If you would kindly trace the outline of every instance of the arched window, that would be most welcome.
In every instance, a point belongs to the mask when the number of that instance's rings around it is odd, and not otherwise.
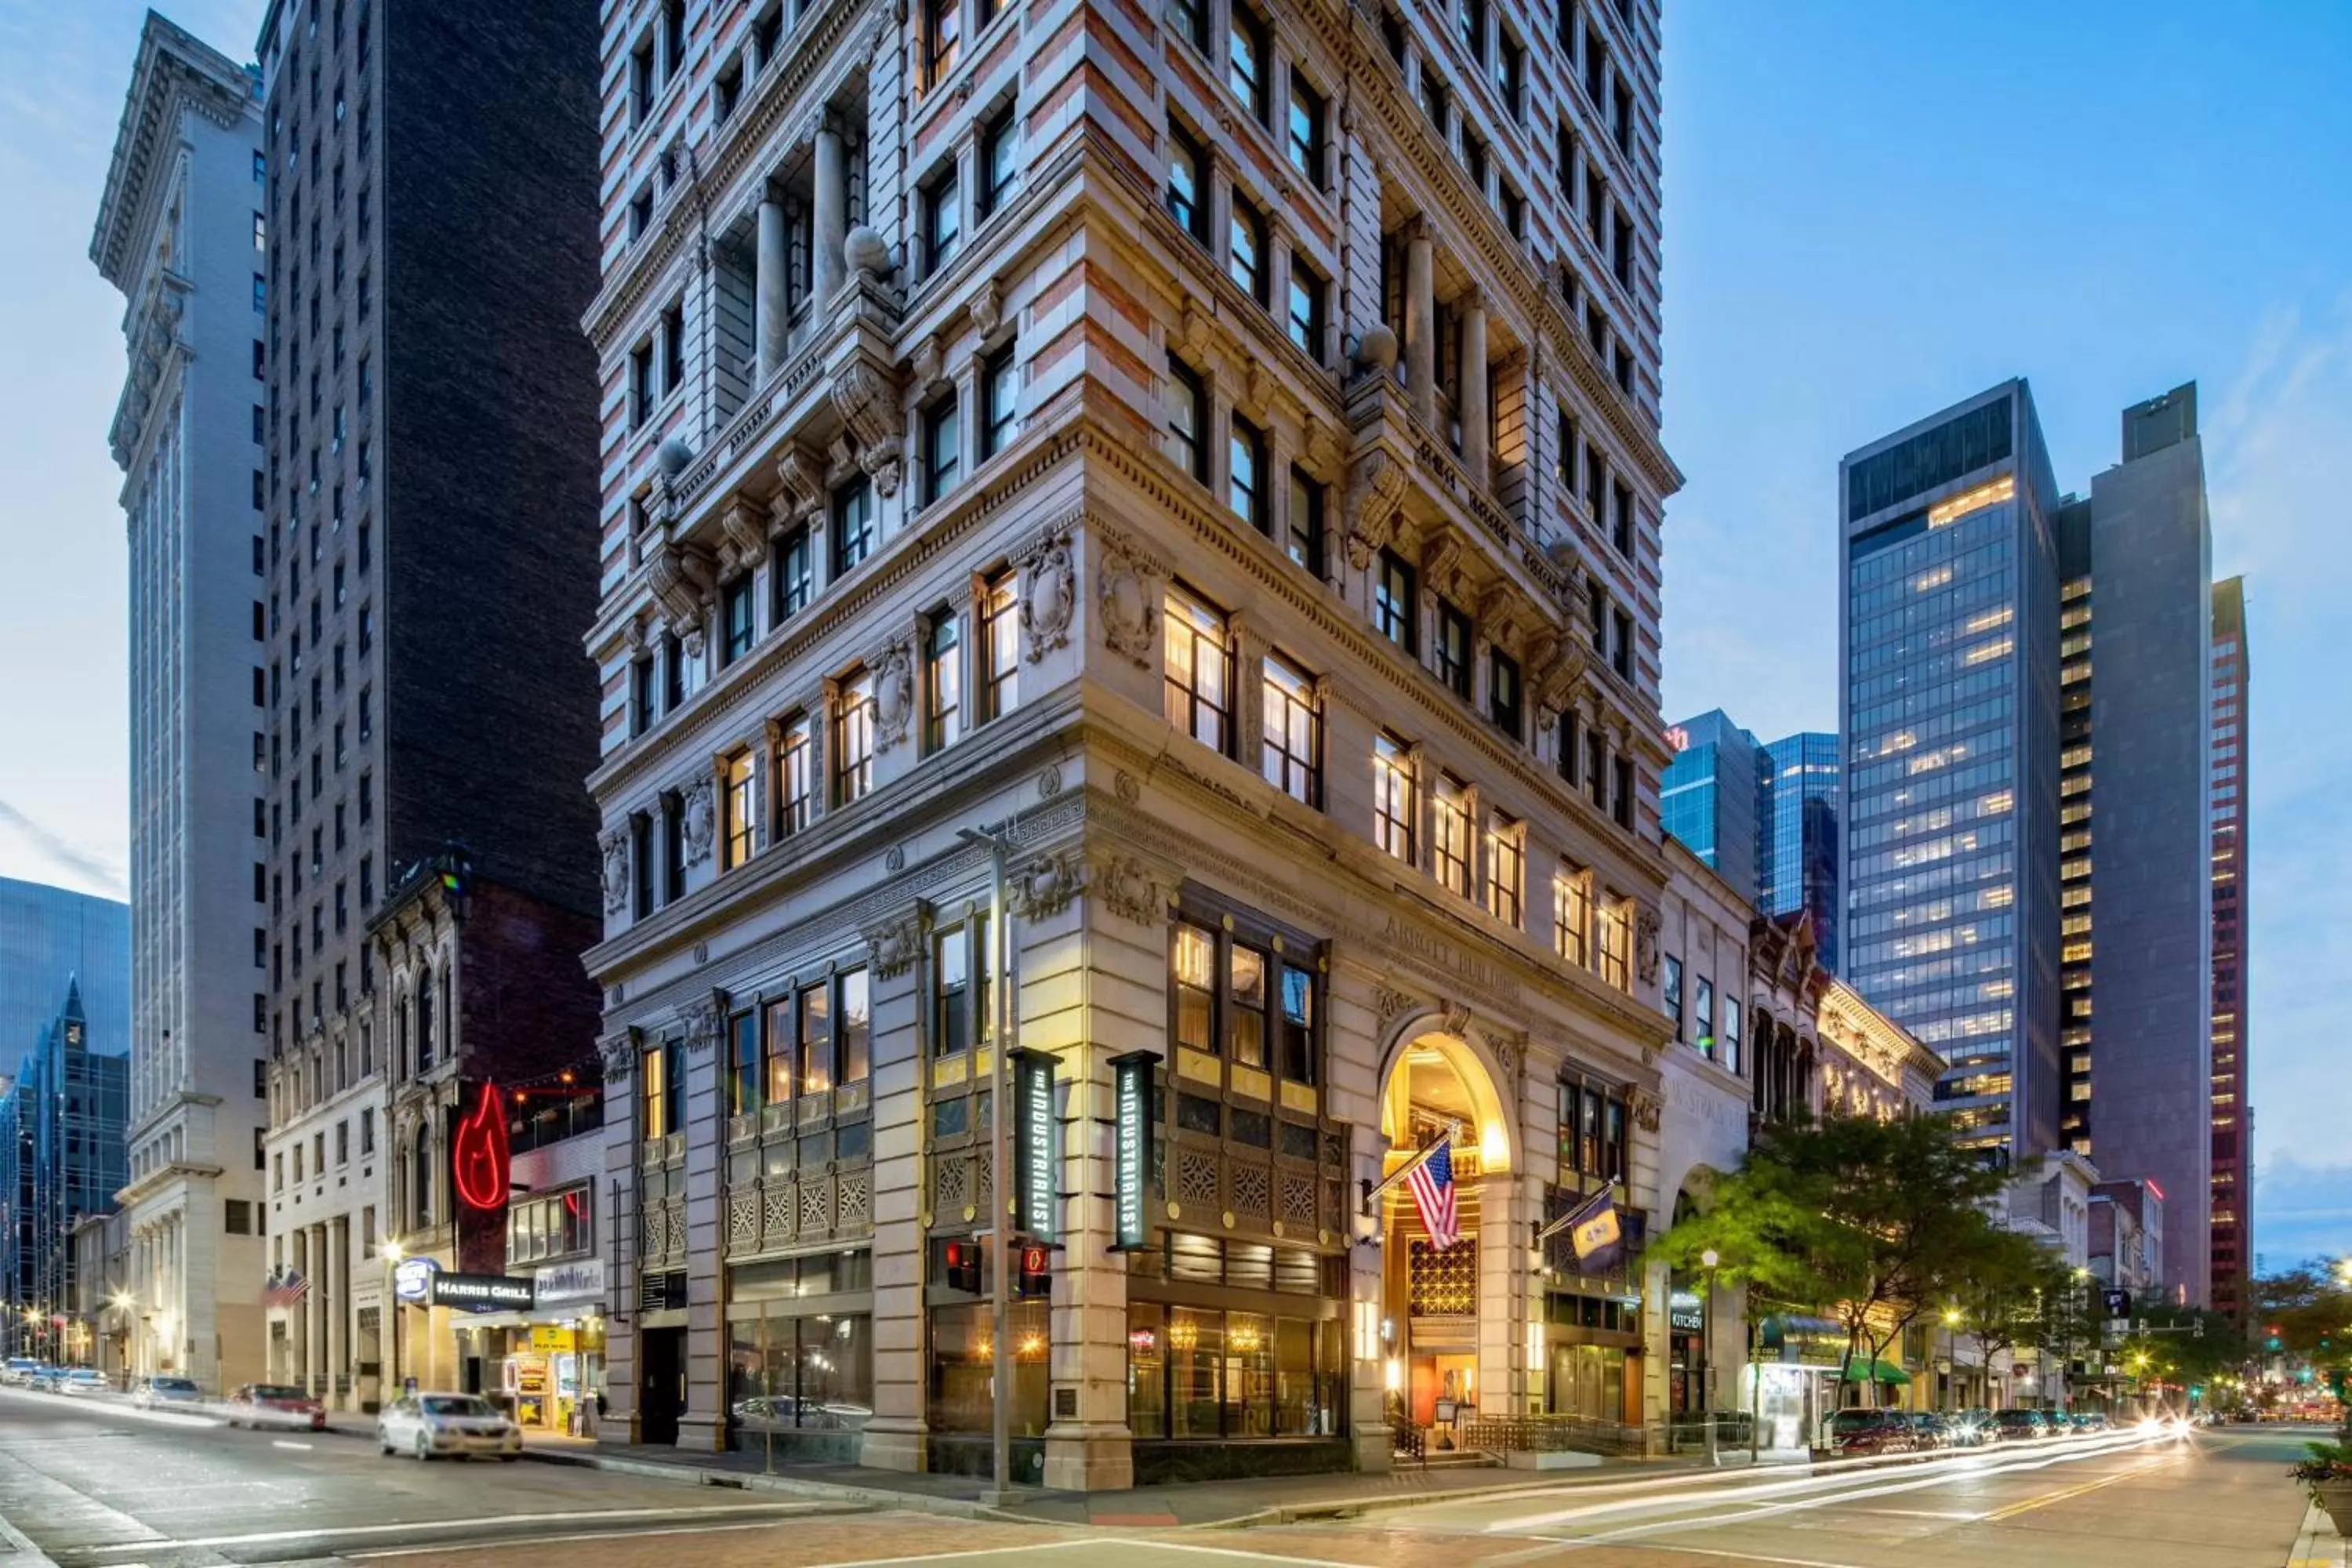
[[[423,1074],[434,1066],[436,1014],[432,970],[428,965],[421,971],[417,981],[415,1001],[417,1046],[415,1068],[417,1074]]]
[[[429,1134],[420,1134],[415,1152],[413,1176],[413,1224],[415,1228],[428,1228],[433,1223],[433,1149]]]
[[[396,1078],[404,1079],[410,1074],[411,1052],[409,997],[404,990],[395,994],[393,1014],[395,1024],[395,1060],[392,1067]]]
[[[394,1235],[402,1234],[413,1228],[407,1208],[408,1194],[403,1184],[395,1180],[390,1184],[393,1207],[392,1223]],[[394,1173],[407,1169],[411,1156],[409,1146],[404,1142],[397,1145],[395,1152],[395,1163],[391,1167]]]

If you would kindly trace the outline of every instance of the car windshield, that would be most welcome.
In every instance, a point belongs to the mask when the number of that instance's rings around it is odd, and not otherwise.
[[[151,1388],[162,1392],[195,1392],[196,1386],[191,1380],[173,1378],[155,1378],[151,1381]]]
[[[1876,1425],[1881,1418],[1878,1412],[1861,1410],[1844,1410],[1837,1413],[1833,1418],[1833,1426],[1838,1429],[1846,1430],[1862,1428]]]
[[[485,1401],[469,1396],[427,1396],[421,1401],[424,1411],[428,1415],[477,1417],[496,1414]]]
[[[256,1400],[280,1401],[301,1400],[304,1396],[300,1389],[285,1385],[254,1385],[251,1390],[251,1397]]]

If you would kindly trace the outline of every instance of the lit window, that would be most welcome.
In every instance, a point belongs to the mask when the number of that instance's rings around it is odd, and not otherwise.
[[[1630,960],[1632,913],[1630,901],[1622,898],[1606,900],[1601,905],[1599,925],[1600,973],[1604,983],[1619,990],[1630,990]]]
[[[810,724],[805,716],[795,716],[781,725],[776,760],[777,837],[788,837],[805,829],[810,824],[813,808],[812,748]]]
[[[1580,967],[1589,964],[1591,900],[1590,874],[1570,862],[1562,859],[1556,874],[1554,888],[1555,949],[1563,959]]]
[[[1464,898],[1470,897],[1471,826],[1469,790],[1465,783],[1450,774],[1440,773],[1433,793],[1433,872],[1442,885]]]
[[[1409,864],[1416,863],[1414,785],[1412,761],[1404,742],[1384,732],[1375,736],[1373,758],[1374,784],[1374,838],[1385,852]]]
[[[1524,830],[1519,821],[1498,810],[1490,815],[1486,833],[1487,865],[1486,906],[1490,914],[1514,927],[1521,926],[1524,918],[1523,895]]]
[[[1181,587],[1170,587],[1165,598],[1164,710],[1170,723],[1221,753],[1226,752],[1229,735],[1230,693],[1225,616]]]
[[[1320,805],[1319,752],[1319,725],[1311,678],[1278,656],[1270,653],[1265,660],[1262,772],[1269,783],[1308,806]]]
[[[746,864],[753,854],[755,825],[754,785],[755,771],[752,754],[748,749],[738,751],[726,760],[724,774],[724,807],[725,813],[724,868],[731,869]]]
[[[1009,567],[982,584],[979,597],[980,634],[980,721],[983,722],[1010,711],[1017,704],[1018,633],[1018,579],[1015,572]]]
[[[872,770],[877,721],[873,675],[863,669],[841,681],[835,706],[835,802],[844,806],[863,797],[873,786]]]
[[[951,744],[964,732],[964,713],[960,623],[954,616],[942,613],[932,619],[926,652],[926,750],[935,752]]]

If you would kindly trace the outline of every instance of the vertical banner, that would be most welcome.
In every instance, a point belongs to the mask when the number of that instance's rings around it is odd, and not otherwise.
[[[1109,1061],[1114,1077],[1115,1142],[1114,1152],[1114,1251],[1141,1248],[1149,1243],[1148,1189],[1152,1167],[1153,1116],[1158,1056],[1148,1050],[1127,1053]]]
[[[1057,1128],[1055,1103],[1055,1058],[1048,1053],[1018,1048],[1008,1055],[1013,1074],[1016,1113],[1011,1128],[1014,1155],[1015,1228],[1035,1241],[1051,1245],[1058,1239],[1055,1151]]]

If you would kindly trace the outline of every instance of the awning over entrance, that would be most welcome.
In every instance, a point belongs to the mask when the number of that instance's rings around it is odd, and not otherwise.
[[[1900,1367],[1883,1361],[1866,1361],[1858,1359],[1844,1367],[1843,1376],[1844,1381],[1853,1383],[1871,1381],[1892,1385],[1904,1385],[1910,1382],[1909,1374]]]

